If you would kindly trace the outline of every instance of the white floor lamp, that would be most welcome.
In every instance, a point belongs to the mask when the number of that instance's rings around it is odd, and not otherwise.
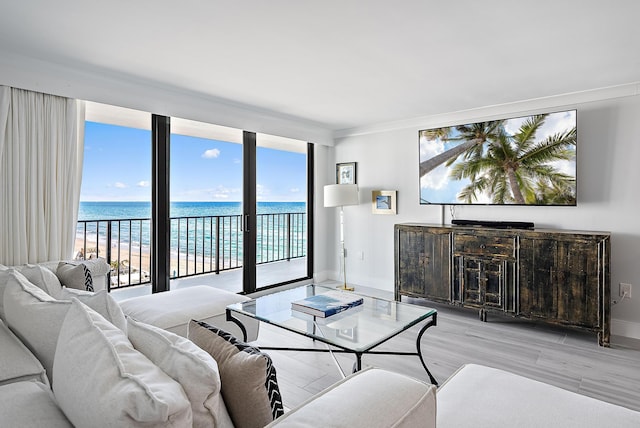
[[[355,288],[347,286],[346,273],[346,256],[344,242],[344,218],[343,207],[350,205],[357,205],[359,201],[358,194],[358,188],[356,184],[335,184],[324,186],[324,207],[340,207],[340,237],[342,261],[344,284],[339,288],[343,290],[353,291]]]

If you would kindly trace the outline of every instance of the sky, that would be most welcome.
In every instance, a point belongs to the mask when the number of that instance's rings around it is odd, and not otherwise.
[[[465,179],[458,181],[449,180],[449,171],[454,164],[447,168],[444,163],[420,179],[420,191],[421,199],[433,203],[460,203],[457,199],[457,195],[463,187],[469,184],[469,180]],[[551,113],[546,119],[544,124],[538,131],[536,135],[537,142],[551,135],[568,130],[576,126],[576,110],[564,111],[566,112]],[[424,161],[457,145],[460,142],[448,142],[440,139],[430,140],[420,137],[420,162]],[[558,169],[567,174],[576,176],[576,166],[575,161],[560,161],[552,163]],[[515,133],[529,116],[514,118],[505,121],[505,130],[511,134]],[[480,194],[475,203],[486,204],[491,203],[490,195]],[[455,129],[452,136],[456,134]]]
[[[151,201],[151,131],[86,121],[83,173],[80,201]],[[238,202],[242,200],[242,146],[238,144],[172,134],[170,159],[171,165],[170,175],[171,201],[223,201]],[[259,201],[270,202],[306,201],[306,154],[257,147],[257,196]]]

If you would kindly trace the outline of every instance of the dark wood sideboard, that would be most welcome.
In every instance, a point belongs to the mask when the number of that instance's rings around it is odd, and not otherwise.
[[[491,312],[596,332],[600,346],[610,346],[610,234],[605,232],[572,231],[545,229],[513,229],[470,226],[446,226],[412,223],[395,225],[395,299],[399,301],[403,295],[455,305],[479,309],[480,320],[485,321],[487,314]]]

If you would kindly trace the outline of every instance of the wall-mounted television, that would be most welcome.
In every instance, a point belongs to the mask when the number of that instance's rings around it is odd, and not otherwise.
[[[419,131],[419,162],[420,204],[475,205],[523,205],[576,206],[577,128],[577,110],[563,111],[428,129]]]

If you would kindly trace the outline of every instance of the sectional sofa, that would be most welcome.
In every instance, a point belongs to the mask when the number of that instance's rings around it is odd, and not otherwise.
[[[389,371],[374,368],[366,369],[346,378],[294,409],[283,409],[274,369],[268,356],[213,325],[195,320],[189,321],[185,337],[126,315],[106,291],[77,290],[70,287],[87,288],[77,273],[80,285],[69,282],[73,275],[57,277],[59,263],[15,268],[0,267],[0,418],[1,426],[40,427],[166,426],[183,427],[402,427],[494,427],[498,426],[539,427],[640,427],[640,413],[495,369],[473,365],[464,366],[438,389],[415,379]],[[68,274],[85,269],[67,266],[61,270]]]

